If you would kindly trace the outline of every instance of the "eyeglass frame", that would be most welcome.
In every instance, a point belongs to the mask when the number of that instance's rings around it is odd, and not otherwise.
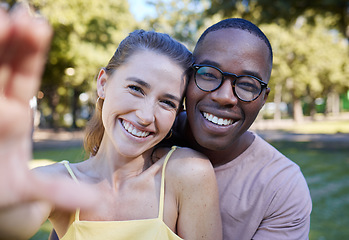
[[[211,65],[205,64],[194,64],[190,67],[194,70],[193,76],[194,74],[194,80],[197,87],[201,90],[205,92],[213,92],[218,89],[222,86],[225,79],[224,78],[228,76],[229,77],[230,76],[234,77],[234,81],[232,83],[233,91],[236,97],[240,100],[244,102],[251,102],[257,99],[265,88],[269,85],[257,77],[250,75],[237,75],[233,73],[228,72],[224,72],[220,69],[217,67]],[[261,88],[259,93],[258,94],[254,99],[250,100],[244,100],[242,99],[236,94],[235,87],[236,80],[241,77],[250,77],[256,80],[261,84]],[[210,67],[215,69],[221,73],[222,77],[220,84],[215,88],[211,90],[205,90],[200,87],[197,82],[196,77],[197,71],[202,67]]]

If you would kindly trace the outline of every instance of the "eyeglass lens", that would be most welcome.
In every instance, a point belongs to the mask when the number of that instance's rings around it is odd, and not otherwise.
[[[232,74],[228,76],[234,79],[234,87],[235,93],[240,100],[245,101],[251,101],[257,98],[261,92],[262,87],[260,82],[256,79],[252,77],[248,76],[236,76]],[[212,67],[202,66],[197,69],[195,76],[196,83],[199,88],[205,91],[213,91],[220,87],[225,76],[218,70]]]

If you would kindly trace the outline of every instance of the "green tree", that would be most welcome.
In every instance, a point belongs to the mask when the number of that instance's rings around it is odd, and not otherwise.
[[[151,0],[147,2],[154,7],[156,13],[155,16],[149,17],[144,20],[147,22],[147,28],[170,34],[171,36],[185,44],[192,51],[199,36],[204,30],[208,26],[221,19],[220,16],[212,16],[208,18],[203,17],[202,14],[204,11],[210,4],[209,0],[196,1],[190,0],[184,0],[180,1],[174,0],[163,0],[151,1]]]
[[[303,119],[302,102],[308,103],[309,107],[309,114],[314,118],[315,110],[315,99],[320,98],[324,98],[331,93],[344,93],[349,89],[348,76],[348,59],[346,54],[347,46],[345,39],[336,31],[331,31],[324,27],[325,18],[318,16],[314,23],[310,24],[304,19],[299,21],[294,27],[286,29],[276,24],[263,25],[262,28],[270,38],[273,44],[275,60],[271,82],[272,88],[281,91],[276,93],[275,99],[280,99],[280,93],[284,101],[291,102],[293,107],[293,116],[296,121],[300,121]]]
[[[346,0],[283,0],[276,1],[268,0],[211,0],[211,6],[207,9],[206,13],[208,16],[216,14],[217,12],[221,13],[224,17],[229,17],[233,14],[237,14],[242,17],[257,22],[258,24],[263,23],[270,23],[275,22],[282,25],[291,26],[296,22],[299,16],[306,16],[308,20],[314,22],[317,15],[327,16],[331,15],[336,19],[331,23],[330,28],[336,28],[349,38],[349,2]]]
[[[44,115],[50,116],[49,126],[57,128],[62,125],[62,119],[65,113],[73,113],[73,126],[76,126],[76,117],[79,106],[79,95],[84,92],[90,92],[91,98],[96,99],[93,93],[95,89],[95,77],[101,67],[106,65],[119,43],[130,31],[134,30],[136,22],[129,10],[128,0],[118,1],[108,0],[104,1],[86,0],[29,0],[29,5],[33,8],[35,12],[45,17],[53,27],[54,34],[41,88],[45,98],[39,101]],[[6,1],[11,5],[15,1]]]

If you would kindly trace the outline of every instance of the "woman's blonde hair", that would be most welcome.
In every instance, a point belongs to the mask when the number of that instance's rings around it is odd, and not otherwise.
[[[109,77],[119,66],[120,66],[126,62],[128,58],[138,51],[143,50],[150,50],[164,55],[169,57],[186,71],[186,83],[189,76],[191,67],[193,60],[191,52],[182,44],[166,34],[152,31],[136,30],[128,35],[119,45],[108,64],[104,69]],[[89,153],[93,156],[97,154],[99,148],[105,131],[102,118],[103,99],[98,99],[96,103],[96,108],[94,114],[86,127],[86,133],[84,141],[84,146],[86,153]]]

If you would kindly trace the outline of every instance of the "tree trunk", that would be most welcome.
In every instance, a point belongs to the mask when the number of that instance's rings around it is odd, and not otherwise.
[[[338,116],[340,112],[340,97],[338,93],[332,91],[327,95],[326,108],[326,112],[331,114],[335,116]]]
[[[316,110],[316,106],[315,101],[316,100],[312,99],[309,104],[310,110],[310,114],[311,120],[315,120],[315,116],[317,112]]]
[[[76,125],[77,120],[78,108],[79,95],[80,93],[74,89],[73,88],[72,104],[72,118],[73,116],[72,128],[75,129],[77,128],[77,123]]]
[[[52,98],[51,97],[52,102],[52,106],[51,104],[52,110],[52,126],[51,126],[55,131],[58,130],[59,126],[59,117],[60,119],[59,113],[57,113],[56,109],[59,103],[60,98],[56,91],[53,91]]]
[[[277,83],[275,87],[275,91],[274,100],[275,105],[274,120],[277,120],[275,121],[281,120],[281,116],[280,105],[282,98],[282,85],[279,83]]]
[[[295,121],[296,122],[298,123],[303,121],[304,120],[303,115],[303,113],[302,104],[300,99],[296,98],[295,100],[294,98],[293,105],[293,117]]]

